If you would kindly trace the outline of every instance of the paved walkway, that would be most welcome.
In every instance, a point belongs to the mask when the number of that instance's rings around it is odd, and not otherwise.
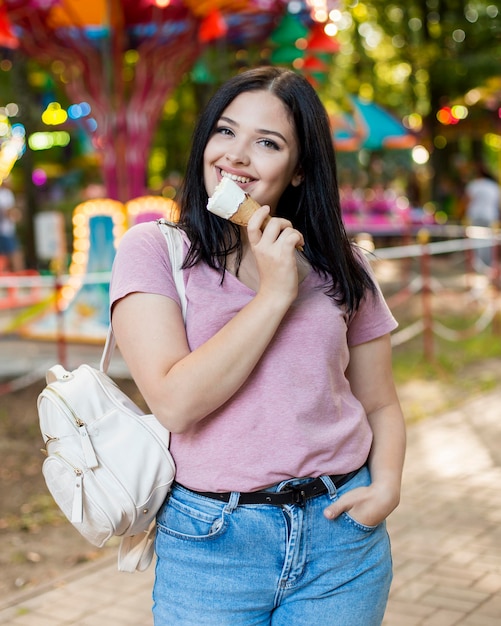
[[[386,626],[501,626],[501,388],[465,403],[461,408],[421,422],[408,430],[408,447],[402,503],[390,518],[389,527],[394,552],[395,576],[385,622]]]
[[[384,626],[501,626],[501,388],[469,401],[460,408],[411,426],[408,432],[408,446],[402,503],[389,520],[395,563],[395,576]],[[130,574],[118,573],[115,558],[81,568],[47,587],[33,591],[27,596],[18,596],[14,605],[7,602],[0,609],[0,623],[12,626],[151,626],[151,591],[153,567],[145,573]],[[300,624],[292,626],[324,626]]]

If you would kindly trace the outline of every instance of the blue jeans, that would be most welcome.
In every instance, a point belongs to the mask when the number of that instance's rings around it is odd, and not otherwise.
[[[232,493],[229,503],[220,502],[194,493],[176,485],[159,513],[156,540],[157,561],[153,613],[155,626],[381,626],[392,577],[390,546],[385,524],[374,527],[363,526],[345,513],[332,522],[323,516],[323,510],[346,491],[370,484],[369,472],[365,467],[337,491],[329,477],[323,477],[329,493],[308,500],[304,506],[238,505],[238,493]],[[294,480],[281,483],[272,490],[277,490],[289,483],[299,484],[303,481]]]

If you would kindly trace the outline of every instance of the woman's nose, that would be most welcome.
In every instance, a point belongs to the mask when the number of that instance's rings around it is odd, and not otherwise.
[[[237,164],[247,165],[251,162],[248,154],[246,150],[242,148],[233,147],[231,151],[227,152],[225,156],[228,161],[232,163]]]

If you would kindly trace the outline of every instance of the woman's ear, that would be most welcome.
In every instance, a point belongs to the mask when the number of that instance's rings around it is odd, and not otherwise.
[[[298,187],[303,181],[304,177],[301,169],[299,169],[293,176],[291,181],[291,185],[294,187]]]

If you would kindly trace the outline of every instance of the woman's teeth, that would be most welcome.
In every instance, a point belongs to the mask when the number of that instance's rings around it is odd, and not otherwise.
[[[242,183],[242,184],[250,182],[253,179],[249,178],[235,175],[221,170],[221,176],[224,178],[229,178],[234,181],[237,182]]]

